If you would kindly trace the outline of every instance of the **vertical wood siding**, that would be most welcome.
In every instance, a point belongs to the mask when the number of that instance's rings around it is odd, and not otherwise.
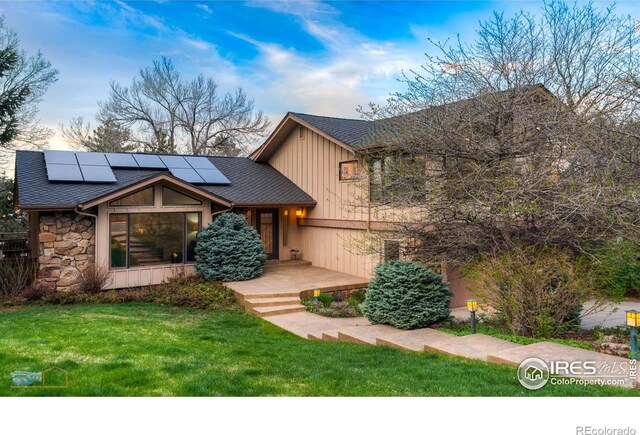
[[[339,162],[352,160],[356,157],[353,152],[344,148],[304,127],[301,139],[299,128],[293,130],[269,160],[269,164],[291,180],[317,201],[317,206],[308,209],[307,218],[341,220],[367,220],[367,210],[353,205],[362,195],[357,182],[339,181]],[[365,255],[349,251],[355,251],[353,240],[363,236],[365,231],[358,230],[310,227],[299,227],[295,225],[295,208],[290,209],[289,247],[280,254],[281,259],[288,259],[288,249],[296,247],[301,250],[302,258],[311,261],[313,265],[365,277],[371,276],[373,268],[378,261],[378,255]]]

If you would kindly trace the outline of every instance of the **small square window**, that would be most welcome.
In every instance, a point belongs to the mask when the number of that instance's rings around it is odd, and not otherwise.
[[[359,176],[359,165],[357,160],[353,160],[351,161],[344,161],[339,163],[339,180],[343,181],[356,180]]]

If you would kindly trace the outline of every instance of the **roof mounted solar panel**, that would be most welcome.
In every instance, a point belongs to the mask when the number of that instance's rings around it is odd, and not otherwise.
[[[132,154],[120,153],[105,153],[105,156],[109,163],[112,168],[138,168],[139,166]]]
[[[198,175],[194,169],[190,168],[186,169],[182,168],[169,168],[170,173],[174,176],[185,181],[190,183],[203,184],[205,183],[203,179]]]
[[[185,156],[185,160],[195,169],[215,169],[215,167],[209,159],[205,157],[201,157]]]
[[[160,158],[166,165],[170,169],[192,169],[191,165],[181,156],[171,156],[161,155]]]
[[[165,165],[158,155],[144,154],[133,154],[133,157],[138,164],[140,168],[149,169],[166,169],[167,166]]]
[[[101,166],[83,165],[79,165],[85,182],[102,183],[113,183],[118,182],[112,170],[109,166]]]
[[[204,184],[208,184],[227,185],[231,184],[228,178],[214,166],[213,169],[195,169],[199,176],[204,180]]]
[[[104,153],[90,152],[80,152],[76,154],[77,161],[80,165],[101,166],[109,166],[109,163],[105,157]]]
[[[50,163],[48,161],[46,164],[47,176],[49,181],[72,182],[80,182],[84,181],[82,174],[78,165]]]
[[[45,163],[58,164],[77,165],[78,163],[75,153],[71,151],[55,150],[45,150],[44,153]]]

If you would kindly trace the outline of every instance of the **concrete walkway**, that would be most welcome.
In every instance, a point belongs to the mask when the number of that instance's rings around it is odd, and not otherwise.
[[[247,309],[262,317],[305,311],[305,307],[300,304],[300,297],[302,292],[318,289],[325,292],[362,288],[368,285],[368,279],[327,269],[312,266],[307,262],[300,261],[295,263],[289,263],[268,265],[265,269],[263,275],[253,280],[225,283],[225,285],[233,290],[236,296]]]
[[[624,326],[626,323],[626,311],[634,309],[640,311],[640,301],[625,301],[618,303],[610,303],[598,311],[584,316],[581,322],[581,329],[592,329],[597,326],[608,327],[615,327]],[[594,302],[587,302],[584,306],[585,311],[593,308]]]
[[[613,378],[622,379],[622,386],[629,388],[636,379],[628,376],[613,376],[612,371],[630,366],[627,359],[549,342],[541,342],[529,345],[522,345],[497,338],[480,334],[457,336],[429,328],[406,331],[386,325],[372,325],[366,318],[329,318],[303,311],[294,313],[268,316],[264,319],[303,338],[319,340],[347,342],[370,345],[384,345],[410,351],[427,351],[514,366],[516,367],[527,358],[536,357],[546,362],[592,362],[598,369],[598,375],[572,375],[573,377],[606,382]]]

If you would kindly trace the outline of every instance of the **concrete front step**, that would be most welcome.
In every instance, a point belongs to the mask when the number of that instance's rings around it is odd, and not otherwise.
[[[300,303],[300,297],[274,297],[272,298],[250,298],[244,299],[245,304],[250,308],[259,307],[279,306],[284,305],[294,305]]]
[[[434,345],[451,340],[453,336],[450,334],[430,328],[419,329],[399,332],[400,333],[389,335],[383,338],[378,337],[376,341],[376,345],[383,345],[410,351],[417,351],[421,352],[425,350],[425,345]]]
[[[385,338],[403,332],[403,331],[388,325],[376,324],[374,325],[360,326],[340,329],[338,333],[338,340],[341,342],[347,342],[359,344],[365,344],[376,345],[378,338]]]
[[[285,292],[275,292],[253,293],[242,293],[235,291],[235,296],[241,300],[254,299],[269,299],[273,298],[294,297],[298,298],[300,301],[300,292],[295,291]]]
[[[488,360],[488,355],[522,347],[522,345],[482,334],[470,334],[472,335],[460,336],[450,335],[450,339],[439,340],[431,343],[424,344],[424,350],[442,353],[453,356],[459,356],[486,361]]]
[[[294,313],[299,312],[306,311],[306,308],[302,305],[298,303],[297,305],[285,305],[277,306],[257,307],[253,307],[249,309],[257,315],[263,317],[284,314]]]
[[[630,372],[629,359],[578,348],[563,345],[551,342],[540,342],[502,351],[490,352],[487,359],[490,362],[518,367],[521,362],[529,358],[538,358],[544,361],[549,365],[552,361],[557,362],[570,363],[577,362],[581,363],[588,362],[595,365],[597,374],[582,374],[574,372],[569,376],[577,378],[594,381],[608,382],[621,380],[623,384],[618,386],[629,388],[640,388],[637,382],[640,378],[636,371],[635,376]]]

